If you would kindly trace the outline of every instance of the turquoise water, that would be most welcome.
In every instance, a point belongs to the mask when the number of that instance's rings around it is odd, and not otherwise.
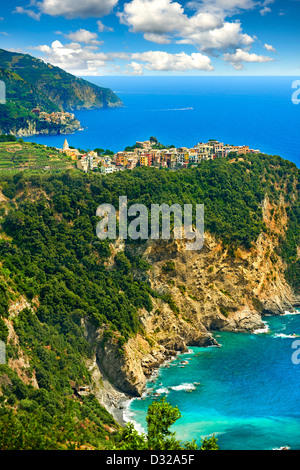
[[[182,417],[173,427],[181,440],[197,439],[216,433],[221,450],[268,450],[285,446],[300,450],[300,365],[293,364],[291,357],[295,351],[292,347],[293,342],[297,340],[293,335],[300,335],[300,315],[286,315],[282,317],[265,317],[270,330],[266,333],[252,334],[220,332],[214,335],[222,347],[200,348],[192,347],[188,353],[179,356],[167,366],[160,369],[154,383],[148,382],[146,399],[136,399],[131,402],[127,415],[129,419],[137,423],[140,429],[146,429],[145,419],[148,405],[155,399],[153,393],[159,393],[167,398],[168,402],[179,407]],[[188,365],[182,367],[181,361],[189,361]]]
[[[241,145],[246,144],[265,153],[279,155],[295,163],[300,167],[300,152],[299,148],[300,132],[300,106],[292,105],[292,83],[296,77],[136,77],[92,77],[88,79],[100,85],[112,88],[124,102],[124,108],[75,112],[85,130],[67,137],[70,145],[84,149],[104,148],[119,151],[139,140],[146,140],[151,136],[156,136],[163,144],[190,147],[210,139],[215,139],[230,144]],[[52,146],[62,148],[65,136],[36,136],[25,139]]]

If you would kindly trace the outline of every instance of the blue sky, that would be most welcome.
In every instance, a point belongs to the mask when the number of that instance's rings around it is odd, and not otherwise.
[[[191,0],[187,2],[167,0],[14,0],[1,5],[0,20],[0,48],[29,53],[79,76],[116,75],[281,75],[300,76],[300,55],[298,50],[300,42],[300,0]]]

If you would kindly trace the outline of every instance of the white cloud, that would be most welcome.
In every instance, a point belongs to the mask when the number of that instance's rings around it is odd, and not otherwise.
[[[267,5],[274,3],[274,0],[264,0],[261,6],[262,6],[262,10],[261,8],[260,13],[263,17],[264,16],[272,11],[270,7]]]
[[[260,10],[260,14],[263,16],[264,16],[272,11],[269,7],[264,7],[264,8]]]
[[[211,64],[211,59],[208,57],[200,53],[193,53],[189,55],[183,52],[176,54],[171,54],[166,52],[160,51],[147,51],[149,52],[138,53],[132,54],[132,58],[145,63],[145,67],[147,70],[158,71],[176,71],[197,70],[201,70],[210,71],[215,70]]]
[[[112,32],[113,30],[114,29],[103,24],[101,20],[99,20],[97,21],[98,31],[101,32],[106,32],[104,31]]]
[[[72,32],[64,36],[71,40],[80,43],[82,43],[94,45],[100,45],[101,43],[98,39],[97,33],[93,33],[87,30],[83,29],[79,29],[78,31]]]
[[[241,49],[237,49],[235,53],[227,53],[223,55],[224,60],[228,62],[237,70],[241,70],[243,67],[243,62],[250,63],[264,63],[268,62],[273,61],[273,58],[255,54],[256,53],[250,53],[247,51]]]
[[[252,45],[255,39],[247,34],[243,33],[240,23],[233,23],[225,22],[221,28],[218,28],[207,31],[188,30],[183,40],[179,41],[179,43],[192,44],[199,47],[202,51],[219,50],[226,50],[235,48],[241,45],[248,47]]]
[[[36,13],[36,12],[30,9],[26,9],[20,6],[17,6],[13,12],[13,13],[24,14],[25,14],[30,17],[38,21],[40,20],[41,14],[40,12]]]
[[[271,45],[267,44],[265,44],[264,47],[265,49],[271,52],[277,52],[275,48]]]
[[[186,19],[183,8],[179,3],[168,0],[133,0],[132,2],[124,5],[124,10],[122,13],[118,13],[121,23],[128,25],[131,29],[132,32],[138,32],[160,34],[179,30],[184,24]]]
[[[127,65],[127,66],[123,73],[125,74],[132,75],[143,75],[143,65],[134,61],[131,62],[131,63]]]
[[[148,42],[149,41],[159,44],[167,44],[171,43],[171,40],[166,36],[162,34],[149,33],[145,33],[144,36],[144,40],[145,38]]]
[[[69,19],[80,18],[100,17],[109,14],[118,2],[118,0],[41,0],[43,1],[37,2],[37,6],[41,12],[53,16],[63,16]]]
[[[83,46],[78,43],[72,43],[64,45],[56,39],[50,46],[46,45],[42,45],[35,48],[45,54],[44,60],[67,71],[76,75],[97,75],[102,67],[106,65],[108,58],[104,53],[91,50],[90,46]]]
[[[210,58],[200,53],[193,53],[190,55],[183,52],[176,54],[167,53],[162,51],[150,51],[139,53],[129,53],[119,52],[109,53],[95,52],[90,48],[94,46],[83,46],[78,43],[72,43],[64,45],[56,39],[50,46],[46,45],[42,45],[34,48],[40,51],[45,55],[43,59],[50,63],[76,75],[100,75],[106,73],[112,65],[116,71],[118,69],[123,73],[134,75],[141,75],[144,69],[154,71],[176,71],[197,70],[210,71],[214,70]],[[120,62],[124,61],[123,68],[120,69],[120,65],[115,63],[116,61]]]
[[[163,44],[170,42],[170,37],[178,38],[176,42],[180,44],[194,44],[199,50],[206,51],[211,49],[224,50],[241,46],[249,46],[254,42],[254,38],[248,35],[243,33],[240,22],[226,22],[219,16],[213,13],[202,11],[198,11],[190,17],[186,15],[183,8],[178,2],[170,0],[133,0],[129,3],[125,4],[123,12],[118,13],[121,22],[129,27],[131,32],[138,33],[144,33],[144,39]],[[228,1],[223,0],[224,5],[240,4],[246,2]]]
[[[215,14],[224,18],[228,16],[232,16],[242,11],[250,10],[255,8],[260,3],[256,0],[198,0],[193,0],[186,5],[194,8],[198,10]]]

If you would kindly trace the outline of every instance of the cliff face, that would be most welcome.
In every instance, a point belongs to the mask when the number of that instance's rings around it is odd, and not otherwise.
[[[20,137],[25,137],[37,135],[58,135],[56,134],[66,135],[74,133],[74,131],[81,129],[81,123],[77,120],[73,120],[72,124],[68,124],[60,125],[55,128],[50,127],[45,124],[45,127],[37,129],[37,125],[36,121],[32,121],[29,119],[24,123],[20,125],[14,125],[14,127],[10,129],[8,128],[0,128],[0,132],[4,133],[8,133],[15,136]]]
[[[178,309],[175,313],[167,303],[159,299],[153,299],[153,309],[150,313],[144,310],[140,311],[140,320],[144,334],[130,339],[125,346],[123,354],[119,354],[116,337],[103,342],[103,330],[87,329],[87,335],[95,346],[95,358],[100,371],[116,389],[132,396],[141,396],[147,380],[155,369],[167,359],[181,352],[187,351],[188,346],[215,346],[219,345],[210,332],[219,330],[226,331],[252,332],[266,327],[261,318],[269,314],[281,315],[288,311],[294,311],[294,306],[299,305],[299,299],[293,293],[284,276],[285,265],[276,252],[278,237],[284,233],[287,222],[283,200],[274,211],[266,197],[263,206],[263,217],[270,234],[262,233],[250,251],[240,248],[233,252],[228,250],[210,234],[206,232],[204,248],[199,251],[186,251],[184,241],[149,241],[143,245],[131,249],[150,263],[153,267],[146,273],[136,272],[136,277],[148,282],[154,290],[162,294],[170,294]],[[164,266],[167,261],[171,261],[174,268],[166,273]],[[118,243],[114,254],[121,248]],[[276,214],[281,214],[280,219]]]

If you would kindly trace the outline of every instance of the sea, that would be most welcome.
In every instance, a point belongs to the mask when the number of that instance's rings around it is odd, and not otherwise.
[[[150,136],[156,137],[162,144],[191,147],[200,142],[206,142],[210,139],[215,139],[228,144],[247,145],[264,153],[280,156],[300,165],[300,105],[293,104],[292,97],[295,91],[292,86],[297,77],[189,77],[112,76],[108,77],[83,77],[97,85],[110,88],[115,91],[123,102],[124,107],[115,109],[77,111],[76,115],[85,130],[66,136],[70,145],[85,150],[99,148],[108,149],[117,152],[139,141],[148,140]],[[65,136],[33,136],[24,140],[62,148]]]
[[[287,447],[293,450],[300,450],[300,311],[299,314],[288,314],[278,317],[264,317],[266,328],[253,334],[220,332],[213,335],[222,347],[199,348],[194,346],[185,354],[178,355],[174,360],[167,363],[148,381],[147,388],[142,398],[134,399],[128,404],[125,414],[126,421],[132,421],[140,432],[146,432],[146,414],[150,403],[163,397],[173,406],[178,406],[181,417],[171,428],[182,442],[196,438],[198,445],[204,437],[215,435],[221,450],[273,450]]]

